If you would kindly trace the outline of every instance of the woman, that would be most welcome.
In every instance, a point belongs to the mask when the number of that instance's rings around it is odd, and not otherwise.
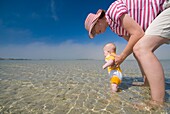
[[[99,9],[96,14],[90,13],[87,17],[85,21],[85,27],[89,33],[89,38],[94,38],[96,34],[104,33],[108,25],[111,29],[111,30],[128,41],[128,42],[125,48],[119,56],[116,56],[115,60],[117,65],[120,65],[126,58],[128,56],[133,52],[141,70],[142,74],[144,77],[144,83],[146,86],[148,81],[151,89],[151,96],[153,101],[160,103],[164,102],[165,89],[164,82],[164,76],[163,72],[162,67],[160,63],[153,53],[160,45],[170,42],[170,23],[169,19],[170,13],[170,7],[163,11],[163,7],[166,0],[118,0],[113,2],[110,6],[106,12],[103,10]],[[164,34],[160,32],[166,30]],[[161,19],[165,19],[162,22]],[[153,28],[156,31],[152,31]],[[155,73],[159,73],[156,76]],[[153,19],[155,21],[152,23]],[[156,70],[159,72],[154,72]],[[143,33],[146,32],[146,35]],[[147,56],[144,55],[147,54]]]

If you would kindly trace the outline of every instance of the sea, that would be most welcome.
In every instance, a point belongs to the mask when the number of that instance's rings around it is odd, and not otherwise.
[[[131,83],[137,82],[142,83],[143,79],[140,71],[136,61],[134,60],[125,60],[121,65],[123,73],[123,78],[122,82],[119,87],[119,91],[116,93],[112,93],[110,90],[109,77],[107,71],[102,69],[102,66],[105,62],[101,60],[0,60],[0,114],[170,114],[170,60],[160,60],[163,67],[165,76],[165,87],[166,85],[165,104],[163,105],[150,105],[150,88],[142,86],[135,86]]]

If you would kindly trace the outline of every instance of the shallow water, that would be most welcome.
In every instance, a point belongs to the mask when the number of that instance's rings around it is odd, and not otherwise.
[[[89,60],[60,61],[54,60],[19,60],[15,61],[1,60],[0,63],[0,112],[6,114],[10,113],[37,114],[41,113],[46,114],[46,113],[51,114],[51,113],[58,114],[124,114],[170,114],[170,61],[161,61],[163,65],[165,71],[166,83],[166,101],[165,105],[159,108],[146,105],[150,98],[150,91],[148,87],[132,86],[132,82],[137,81],[143,81],[138,67],[136,61],[125,61],[121,66],[123,73],[124,77],[121,85],[120,86],[120,92],[113,94],[110,92],[109,83],[109,77],[106,70],[102,70],[103,61]]]

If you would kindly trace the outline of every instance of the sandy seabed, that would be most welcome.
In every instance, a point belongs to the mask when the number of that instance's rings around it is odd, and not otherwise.
[[[147,104],[150,98],[150,92],[149,87],[132,86],[132,82],[142,82],[142,77],[136,62],[134,61],[125,61],[121,66],[123,73],[124,78],[120,86],[120,92],[114,94],[110,92],[109,77],[107,74],[107,70],[103,70],[102,67],[105,61],[89,60],[26,60],[1,60],[0,63],[0,113],[3,114],[64,114],[170,114],[170,61],[161,61],[165,71],[166,85],[166,102],[164,106],[156,107]]]

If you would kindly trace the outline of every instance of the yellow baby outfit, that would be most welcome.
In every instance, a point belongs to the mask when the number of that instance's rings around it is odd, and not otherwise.
[[[117,85],[121,83],[122,77],[122,71],[120,67],[121,66],[116,67],[113,65],[114,66],[110,66],[106,69],[108,69],[108,72],[110,76],[110,83],[112,84],[113,83],[117,84]],[[111,55],[106,56],[105,60],[106,62],[110,60],[115,60],[114,54],[115,56],[114,52],[113,54],[109,54]]]

